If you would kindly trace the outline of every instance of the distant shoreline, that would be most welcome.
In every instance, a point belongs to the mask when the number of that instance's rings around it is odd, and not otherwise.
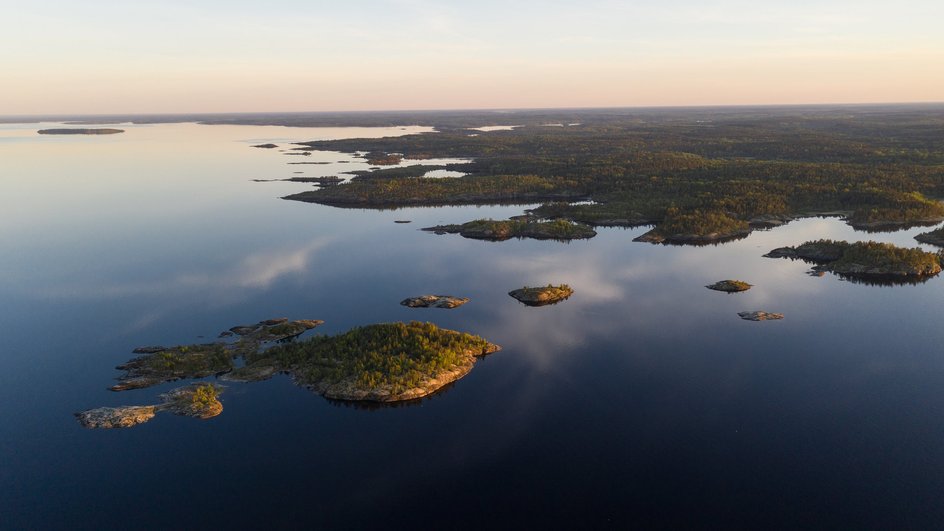
[[[101,128],[59,128],[55,129],[43,129],[38,131],[38,134],[47,135],[106,135],[122,133],[125,131],[121,129]]]

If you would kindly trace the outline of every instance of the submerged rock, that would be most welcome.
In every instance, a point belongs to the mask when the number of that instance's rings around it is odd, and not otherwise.
[[[509,295],[526,305],[531,306],[541,306],[555,304],[569,298],[573,293],[573,289],[565,284],[554,286],[550,284],[544,287],[524,287],[509,292]]]
[[[755,321],[778,320],[783,319],[784,315],[780,313],[770,313],[763,311],[747,311],[738,313],[739,317],[745,320]]]
[[[407,298],[399,304],[413,308],[429,308],[427,307],[452,309],[469,302],[470,298],[457,297],[442,295],[423,295],[417,297]]]
[[[710,285],[705,286],[709,289],[731,293],[741,292],[749,290],[752,286],[751,284],[738,280],[722,280]]]

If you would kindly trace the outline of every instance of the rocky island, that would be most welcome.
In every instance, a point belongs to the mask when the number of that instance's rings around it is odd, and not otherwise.
[[[230,343],[222,342],[164,347],[160,346],[138,347],[133,352],[142,355],[116,367],[126,372],[110,390],[121,391],[150,387],[160,383],[184,379],[202,378],[229,372],[235,367],[234,359],[250,351],[256,350],[265,342],[286,340],[324,323],[316,320],[305,320],[289,321],[286,317],[262,321],[256,324],[236,326],[222,333],[220,337],[239,336],[238,340]]]
[[[135,406],[103,407],[84,411],[75,414],[80,424],[87,428],[124,428],[131,427],[151,420],[157,412],[166,411],[178,415],[206,419],[219,415],[224,409],[218,398],[224,387],[210,383],[196,384],[174,389],[159,396],[163,402],[157,405]]]
[[[781,313],[773,313],[762,311],[745,311],[738,313],[738,316],[744,320],[753,321],[781,320],[785,316]]]
[[[39,130],[37,134],[48,135],[106,135],[122,133],[125,131],[121,129],[105,128],[56,128],[52,129],[47,129]]]
[[[456,297],[445,295],[420,295],[422,296],[407,298],[399,304],[412,308],[441,308],[450,309],[458,307],[467,303],[471,299],[462,297]]]
[[[437,234],[457,233],[466,238],[493,241],[503,241],[512,238],[529,238],[533,239],[567,241],[575,239],[588,239],[596,236],[596,232],[588,225],[561,220],[545,221],[515,219],[503,220],[480,219],[459,225],[443,225],[425,228],[421,230],[433,232]]]
[[[730,293],[734,293],[746,291],[750,289],[752,285],[746,282],[738,280],[723,280],[706,286],[708,289]]]
[[[772,250],[764,257],[799,259],[816,264],[813,271],[828,271],[847,278],[880,281],[918,281],[925,280],[941,272],[941,255],[924,251],[919,248],[901,248],[890,244],[871,241],[850,243],[844,241],[818,240],[805,243],[796,247],[783,247]]]
[[[220,334],[233,340],[214,343],[171,347],[151,346],[134,349],[140,356],[117,367],[127,372],[111,390],[122,391],[147,387],[184,378],[201,378],[216,375],[227,381],[250,382],[268,379],[278,373],[289,373],[295,382],[331,399],[385,403],[417,399],[431,394],[468,373],[478,357],[498,351],[500,347],[474,335],[439,328],[432,324],[419,322],[378,324],[361,327],[333,336],[317,336],[301,341],[287,341],[318,325],[321,321],[279,319],[262,321],[254,325],[236,326]],[[216,398],[222,387],[211,384],[194,384],[160,395],[164,403],[157,405],[108,407],[98,408],[75,414],[81,423],[88,428],[130,427],[147,421],[160,411],[203,418],[215,416],[223,410]],[[235,365],[237,358],[245,362],[240,368]]]
[[[544,306],[558,303],[570,297],[574,292],[572,288],[566,284],[555,286],[549,284],[544,287],[524,287],[509,292],[509,295],[525,305],[532,306]]]

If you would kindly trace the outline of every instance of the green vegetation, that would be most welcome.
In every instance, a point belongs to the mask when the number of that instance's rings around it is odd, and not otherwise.
[[[521,219],[501,220],[481,219],[458,225],[444,225],[425,228],[421,230],[436,232],[437,234],[450,233],[457,233],[467,238],[495,241],[502,241],[511,238],[517,238],[550,239],[562,241],[591,238],[597,234],[592,228],[584,224],[570,222],[562,219],[544,222],[531,219]]]
[[[411,177],[421,177],[430,171],[439,170],[443,170],[464,171],[464,164],[430,165],[423,164],[379,169],[371,171],[361,170],[350,172],[353,176],[353,180],[364,179],[396,178]]]
[[[558,303],[570,297],[574,291],[569,285],[563,284],[556,286],[549,284],[547,286],[541,287],[530,287],[526,286],[509,292],[509,295],[526,305],[531,306],[544,306]]]
[[[891,244],[871,241],[850,243],[844,241],[819,240],[805,243],[795,248],[790,247],[777,249],[766,255],[772,257],[784,257],[801,259],[819,264],[814,270],[827,271],[853,278],[894,279],[925,279],[940,273],[942,256],[938,253],[931,253],[918,248],[901,248]]]
[[[480,337],[439,328],[430,323],[411,322],[379,324],[357,328],[335,336],[319,336],[303,341],[281,345],[246,356],[247,368],[255,365],[272,366],[291,373],[300,384],[307,385],[331,398],[354,399],[361,397],[380,401],[395,400],[409,392],[409,398],[421,396],[436,389],[444,383],[435,382],[452,373],[465,374],[472,366],[475,357],[494,351],[496,347]],[[423,387],[423,393],[410,392]]]
[[[218,402],[218,391],[216,386],[209,384],[195,386],[191,399],[191,402],[194,408],[206,409],[207,408]]]
[[[512,120],[525,125],[513,130],[469,136],[460,116],[442,116],[439,133],[388,138],[335,140],[304,143],[308,148],[389,155],[400,154],[407,158],[460,157],[474,160],[462,168],[469,176],[437,180],[391,174],[383,179],[362,178],[333,188],[291,195],[288,199],[351,207],[392,208],[413,205],[512,203],[520,204],[545,203],[532,212],[540,218],[559,218],[596,225],[656,225],[651,240],[693,243],[739,236],[772,217],[781,220],[822,213],[843,213],[854,227],[867,230],[884,230],[944,220],[944,207],[935,198],[944,197],[944,149],[938,139],[944,123],[944,108],[776,108],[735,110],[569,111],[550,121],[580,121],[580,127],[549,128],[537,126],[539,113],[517,113]],[[469,115],[465,127],[474,127],[477,115]],[[593,203],[569,204],[590,198]]]
[[[234,358],[257,350],[266,342],[287,340],[296,336],[323,323],[323,321],[309,320],[290,321],[284,317],[259,322],[253,325],[236,326],[220,336],[239,336],[235,342],[186,345],[170,347],[140,347],[135,352],[145,354],[116,367],[127,372],[111,390],[118,391],[148,387],[161,383],[187,378],[200,378],[234,371]]]
[[[290,195],[286,199],[320,203],[334,206],[362,208],[366,207],[389,208],[422,205],[490,204],[511,203],[524,203],[567,199],[576,200],[584,198],[584,194],[567,191],[563,179],[538,177],[533,175],[495,175],[489,176],[470,176],[448,179],[430,179],[419,177],[375,179],[356,179],[338,186]]]
[[[305,341],[285,342],[304,331],[319,325],[322,321],[304,320],[292,321],[283,318],[263,321],[254,325],[236,326],[223,334],[237,337],[233,342],[171,347],[143,347],[137,351],[148,353],[117,367],[127,372],[111,390],[119,391],[146,387],[183,378],[198,378],[219,374],[225,380],[246,382],[265,380],[280,372],[290,372],[297,382],[310,387],[330,398],[387,402],[421,397],[462,376],[470,370],[477,356],[496,351],[498,347],[477,336],[437,328],[434,324],[417,322],[380,324],[361,327],[336,336],[316,336]],[[202,406],[216,409],[218,388],[209,383],[182,388],[174,400],[174,404],[192,406],[192,411],[203,411]],[[245,366],[236,368],[234,360],[243,357]],[[273,342],[279,343],[268,348],[264,348]]]
[[[708,289],[730,293],[734,293],[746,291],[750,289],[752,285],[746,282],[738,280],[723,280],[707,286]]]
[[[924,243],[935,245],[940,247],[944,247],[944,228],[940,228],[935,230],[920,234],[914,237],[918,241]]]

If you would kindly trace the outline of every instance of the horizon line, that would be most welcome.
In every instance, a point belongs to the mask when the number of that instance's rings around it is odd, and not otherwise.
[[[456,108],[337,110],[291,110],[247,111],[216,111],[128,112],[88,113],[75,112],[59,113],[42,113],[0,114],[0,119],[19,118],[60,118],[95,117],[168,116],[221,116],[244,115],[289,114],[393,114],[398,113],[493,112],[577,111],[636,110],[726,109],[829,107],[922,106],[944,106],[944,100],[905,102],[900,101],[880,102],[850,102],[725,104],[657,105],[615,106],[538,107],[490,107]]]

